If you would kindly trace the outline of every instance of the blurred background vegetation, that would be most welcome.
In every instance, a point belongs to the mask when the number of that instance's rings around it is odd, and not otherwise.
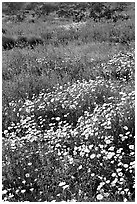
[[[101,63],[107,62],[110,58],[120,51],[132,50],[134,48],[135,34],[135,4],[128,2],[109,2],[111,3],[99,2],[94,3],[92,2],[36,2],[31,3],[27,2],[2,2],[2,30],[3,34],[2,38],[3,50],[3,58],[2,62],[3,70],[3,100],[5,104],[14,99],[30,97],[34,94],[38,95],[41,90],[45,89],[45,91],[52,89],[53,85],[62,84],[69,82],[73,83],[77,80],[86,79],[95,79],[99,76],[104,76],[101,66]]]

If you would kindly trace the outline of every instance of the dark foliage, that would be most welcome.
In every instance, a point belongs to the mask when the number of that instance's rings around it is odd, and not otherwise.
[[[19,10],[23,9],[23,8],[25,4],[25,2],[3,2],[2,5],[2,9],[4,13],[11,14],[16,14]]]
[[[2,34],[6,34],[7,30],[2,28]]]
[[[127,8],[130,3],[122,2],[112,2],[108,3],[102,2],[53,2],[35,3],[37,2],[28,3],[20,2],[22,3],[12,2],[4,2],[3,5],[3,12],[9,14],[17,14],[18,16],[18,20],[21,21],[25,19],[22,15],[20,16],[19,12],[30,11],[34,10],[35,15],[36,13],[39,18],[43,15],[48,15],[51,13],[55,12],[57,13],[59,17],[73,18],[75,20],[73,21],[78,21],[82,19],[83,17],[88,18],[86,17],[91,18],[95,21],[99,21],[104,18],[108,20],[109,19],[113,19],[113,14],[115,14],[115,12],[122,12],[127,9]],[[89,13],[89,15],[86,14]]]
[[[44,43],[42,39],[43,38],[33,36],[28,38],[27,39],[27,43],[32,49],[39,44],[43,44]]]
[[[4,50],[9,50],[13,48],[16,44],[16,40],[12,37],[2,36],[2,45]]]
[[[15,39],[12,37],[2,36],[2,45],[4,50],[9,50],[14,48],[15,47],[19,47],[21,48],[29,46],[33,49],[36,46],[40,44],[42,44],[45,42],[41,39],[43,38],[33,36],[29,37],[24,36],[20,36],[16,39]]]

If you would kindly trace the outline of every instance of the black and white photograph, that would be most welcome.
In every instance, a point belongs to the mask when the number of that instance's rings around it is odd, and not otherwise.
[[[135,2],[85,1],[39,1],[13,2],[2,1],[2,32],[1,36],[2,42],[2,146],[2,202],[135,202]]]

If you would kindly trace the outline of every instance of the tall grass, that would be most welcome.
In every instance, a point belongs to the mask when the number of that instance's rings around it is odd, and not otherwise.
[[[33,51],[29,49],[22,49],[14,48],[12,51],[4,52],[3,57],[3,94],[4,100],[8,100],[12,99],[12,95],[17,98],[26,93],[31,96],[35,93],[39,94],[40,90],[49,88],[56,85],[57,83],[62,84],[66,82],[72,82],[78,80],[86,79],[87,80],[92,79],[96,79],[97,76],[102,76],[103,70],[101,67],[101,63],[105,63],[107,61],[119,50],[123,49],[126,53],[126,49],[121,47],[118,45],[113,45],[113,47],[107,43],[91,43],[80,45],[76,45],[73,43],[65,47],[64,46],[54,47],[52,44],[47,47],[39,46]]]
[[[78,28],[77,24],[70,29],[66,29],[64,25],[69,25],[73,22],[65,22],[63,27],[62,22],[58,23],[51,25],[51,22],[47,22],[45,23],[41,22],[37,22],[34,24],[26,22],[24,23],[12,25],[9,24],[7,28],[8,32],[8,35],[18,36],[19,35],[24,35],[28,36],[29,35],[42,36],[45,41],[45,43],[52,43],[56,45],[59,45],[60,43],[64,45],[68,44],[71,41],[76,41],[76,40],[88,43],[89,42],[93,42],[97,41],[102,42],[104,41],[113,42],[127,43],[131,41],[134,41],[135,37],[135,23],[133,19],[123,20],[119,20],[116,22],[117,23],[104,21],[105,22],[95,22],[91,19],[92,20],[88,20],[85,24],[81,24]]]

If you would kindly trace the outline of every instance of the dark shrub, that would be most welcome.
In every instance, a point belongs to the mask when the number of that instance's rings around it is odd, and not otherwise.
[[[2,28],[2,34],[6,34],[7,31],[5,31],[7,30]]]
[[[30,18],[29,23],[35,23],[35,19],[31,19]]]
[[[43,44],[44,43],[42,39],[43,38],[33,36],[28,38],[27,37],[27,42],[28,44],[32,49],[39,44]]]
[[[13,46],[14,48],[16,44],[16,40],[12,37],[2,36],[2,45],[4,50],[9,50],[13,48]]]
[[[19,36],[16,42],[16,46],[19,47],[24,48],[22,47],[30,46],[32,49],[36,46],[40,44],[43,44],[45,42],[41,39],[43,38],[32,36],[28,37],[24,36]]]

